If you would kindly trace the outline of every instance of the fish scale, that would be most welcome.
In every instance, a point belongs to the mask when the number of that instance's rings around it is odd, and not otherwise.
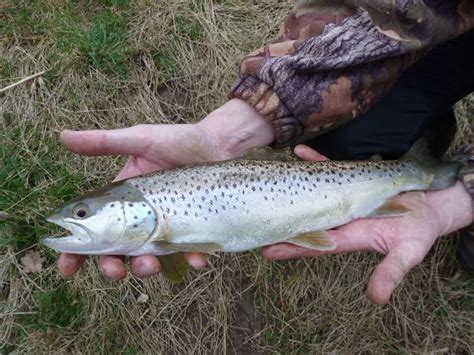
[[[180,252],[242,251],[281,242],[286,242],[317,250],[333,250],[338,245],[325,230],[339,226],[358,218],[369,217],[394,217],[409,213],[406,207],[399,205],[390,198],[404,191],[441,189],[453,185],[457,179],[458,163],[437,163],[427,157],[420,158],[412,154],[410,159],[398,161],[332,162],[281,161],[281,154],[270,153],[262,157],[251,154],[245,159],[202,164],[181,168],[165,170],[113,183],[69,202],[57,209],[47,220],[69,230],[73,234],[65,237],[43,239],[43,244],[61,252],[82,254],[131,255],[157,254],[164,275],[174,283],[183,279],[188,264]]]
[[[321,162],[317,163],[297,162],[250,161],[243,160],[202,165],[172,170],[127,180],[126,184],[139,190],[158,213],[160,221],[166,223],[168,233],[166,238],[173,243],[216,243],[222,245],[224,251],[240,251],[285,240],[307,231],[329,229],[359,217],[383,203],[387,198],[406,190],[421,189],[429,185],[429,177],[413,162],[386,161],[382,162]],[[370,184],[371,191],[370,202],[366,207],[367,198],[363,198]],[[329,212],[332,216],[323,220],[316,218]]]

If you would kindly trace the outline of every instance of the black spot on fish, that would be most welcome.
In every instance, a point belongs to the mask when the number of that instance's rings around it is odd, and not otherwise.
[[[133,228],[137,228],[137,225],[135,224],[134,223]]]
[[[112,208],[116,205],[113,204],[111,204],[110,207]]]
[[[170,209],[168,208],[166,208],[166,213],[169,213],[170,211]]]
[[[316,179],[317,182],[320,182],[320,178],[318,176]]]
[[[129,205],[128,203],[129,207],[133,207],[133,203],[129,203]]]
[[[151,215],[152,212],[150,211],[148,211],[148,215]]]
[[[201,209],[202,209],[202,205],[198,205],[198,208]]]
[[[188,211],[185,211],[184,214],[186,216],[188,216]]]
[[[138,217],[136,216],[134,216],[134,219],[138,219]]]
[[[117,218],[117,222],[118,220],[120,223],[121,219],[122,218]]]
[[[177,215],[177,211],[175,210],[173,210],[173,214],[176,215]]]
[[[171,197],[171,202],[174,203],[175,202],[175,198],[173,197]]]

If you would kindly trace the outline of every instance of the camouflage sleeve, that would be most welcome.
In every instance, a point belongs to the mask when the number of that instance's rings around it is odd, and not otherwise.
[[[231,92],[230,97],[241,98],[252,105],[271,122],[275,131],[277,145],[285,145],[317,135],[365,112],[392,87],[402,71],[412,64],[434,45],[455,37],[474,27],[474,2],[469,0],[454,0],[434,1],[406,0],[390,1],[341,0],[333,2],[319,1],[307,1],[299,5],[290,13],[282,27],[277,40],[246,56],[241,63],[240,76]]]

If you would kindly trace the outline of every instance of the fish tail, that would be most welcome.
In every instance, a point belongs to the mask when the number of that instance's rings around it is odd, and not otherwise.
[[[454,162],[444,162],[434,156],[431,152],[426,138],[421,138],[413,144],[412,148],[402,157],[402,160],[413,160],[431,176],[431,180],[426,190],[435,190],[448,188],[456,183],[458,174],[461,164]]]
[[[430,184],[427,188],[429,190],[433,190],[444,189],[454,185],[458,178],[458,172],[462,164],[455,162],[443,162],[431,168],[432,170],[432,174],[433,178]]]

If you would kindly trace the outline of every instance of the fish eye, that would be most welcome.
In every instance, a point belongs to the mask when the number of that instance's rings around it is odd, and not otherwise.
[[[89,216],[90,212],[88,206],[82,203],[80,203],[75,206],[74,207],[72,211],[73,217],[79,219],[83,219]]]

